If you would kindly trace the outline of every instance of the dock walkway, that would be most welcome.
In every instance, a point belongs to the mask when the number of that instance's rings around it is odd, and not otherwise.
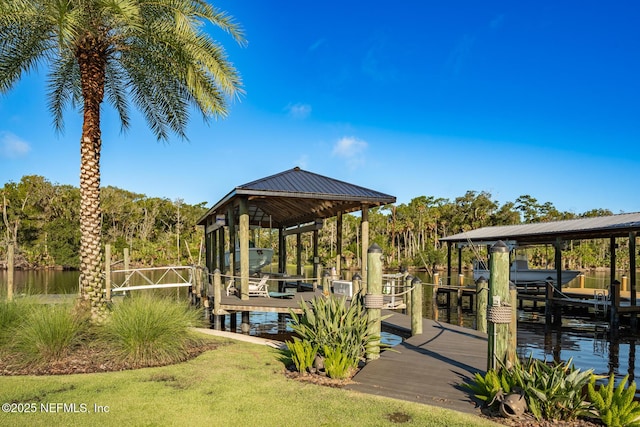
[[[476,372],[485,372],[487,365],[487,335],[477,331],[431,320],[423,319],[423,333],[409,338],[389,351],[384,351],[378,360],[370,362],[353,377],[354,383],[346,387],[355,391],[427,404],[472,414],[480,415],[480,408],[469,392],[459,385],[467,380],[471,380]],[[390,311],[382,313],[392,315],[383,322],[384,327],[401,331],[410,331],[410,318],[402,314]]]

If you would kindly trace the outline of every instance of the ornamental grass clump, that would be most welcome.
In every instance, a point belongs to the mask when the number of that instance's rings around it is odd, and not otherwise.
[[[0,349],[10,342],[13,335],[13,329],[30,313],[33,305],[29,299],[19,298],[21,299],[10,301],[0,301]]]
[[[29,305],[19,323],[10,329],[12,336],[11,350],[20,355],[20,359],[25,363],[45,363],[58,360],[65,356],[72,350],[81,344],[88,334],[90,328],[89,313],[64,304],[44,305]]]
[[[198,339],[190,332],[190,328],[196,326],[202,326],[202,321],[198,312],[189,308],[187,303],[179,303],[169,299],[143,295],[127,298],[122,303],[115,306],[108,321],[103,325],[105,338],[117,354],[134,367],[175,363],[186,359],[190,346],[197,343]]]

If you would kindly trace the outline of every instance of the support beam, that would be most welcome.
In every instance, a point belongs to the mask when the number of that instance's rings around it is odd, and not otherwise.
[[[301,275],[302,273],[302,234],[298,232],[296,239],[296,275]]]
[[[229,241],[228,245],[229,249],[229,269],[231,275],[235,275],[236,262],[235,258],[236,238],[236,220],[234,211],[233,206],[229,206],[227,211],[227,215],[229,223],[228,229],[229,235]]]
[[[240,273],[241,281],[240,291],[242,300],[249,300],[249,273],[250,275],[249,266],[249,224],[248,203],[246,198],[240,198],[239,203],[239,237],[240,259]]]
[[[221,226],[218,230],[218,270],[225,272],[225,228]]]
[[[637,251],[636,240],[637,236],[637,232],[630,232],[629,237],[629,272],[630,294],[630,303],[633,307],[637,306],[637,288],[636,290],[637,282],[636,283],[637,276],[636,257]],[[631,316],[631,322],[632,330],[637,331],[637,317],[634,312]]]
[[[363,204],[361,210],[361,270],[360,274],[364,283],[366,283],[367,277],[367,258],[366,254],[369,246],[369,208],[367,204]]]
[[[451,286],[452,267],[451,262],[452,264],[452,244],[451,242],[447,242],[447,286]]]
[[[339,278],[341,276],[342,250],[343,228],[343,213],[339,212],[337,215],[336,224],[336,249],[337,253],[336,258],[336,272]]]

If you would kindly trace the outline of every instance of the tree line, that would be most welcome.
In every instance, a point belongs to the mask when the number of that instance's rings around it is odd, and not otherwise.
[[[439,242],[442,237],[482,227],[519,224],[608,215],[613,213],[605,209],[597,209],[579,214],[559,211],[549,202],[541,203],[529,195],[522,195],[512,202],[500,204],[487,192],[468,191],[463,195],[452,200],[420,195],[406,204],[395,204],[371,209],[369,214],[371,243],[376,242],[384,251],[387,268],[413,267],[431,270],[442,268],[446,261],[447,247]],[[53,184],[43,177],[31,174],[16,182],[5,183],[1,190],[2,220],[0,224],[0,259],[4,261],[7,245],[14,244],[17,265],[22,268],[79,268],[80,234],[80,190],[74,186]],[[198,264],[203,262],[203,229],[195,223],[208,210],[205,202],[191,206],[180,199],[156,198],[109,186],[103,188],[101,196],[102,212],[101,230],[104,243],[111,244],[114,258],[122,257],[125,248],[129,248],[132,264],[143,266],[182,264]],[[572,241],[563,253],[564,267],[584,269],[608,266],[609,241],[595,240]],[[342,245],[343,265],[357,267],[360,262],[360,218],[355,215],[344,215]],[[331,217],[319,233],[319,254],[322,264],[331,267],[338,252],[336,245],[337,221]],[[527,250],[531,265],[540,267],[552,265],[554,257],[552,248],[537,247]],[[254,231],[254,244],[263,247],[277,247],[277,230],[258,229]],[[312,263],[313,251],[311,233],[302,235],[302,256],[306,263]],[[618,268],[624,269],[628,258],[628,242],[622,241],[619,245]],[[287,238],[288,261],[294,264],[296,256],[296,238]],[[465,250],[463,263],[470,266],[474,253]]]

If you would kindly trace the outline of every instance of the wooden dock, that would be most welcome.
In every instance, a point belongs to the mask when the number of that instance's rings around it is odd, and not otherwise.
[[[487,335],[477,331],[431,320],[423,319],[423,334],[408,338],[391,350],[384,351],[378,359],[367,364],[353,379],[355,383],[347,386],[351,390],[432,405],[476,415],[480,414],[479,405],[468,391],[459,385],[464,382],[471,380],[476,372],[485,372],[487,365]],[[410,318],[403,314],[387,311],[382,313],[392,316],[383,322],[383,327],[391,330],[410,332]]]

